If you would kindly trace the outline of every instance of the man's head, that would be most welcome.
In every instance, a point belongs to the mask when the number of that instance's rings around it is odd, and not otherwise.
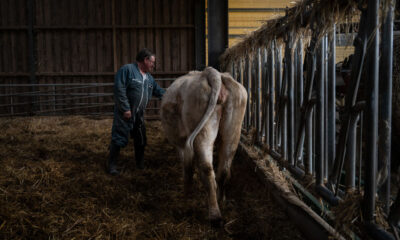
[[[153,69],[155,65],[155,55],[149,50],[145,48],[141,50],[140,50],[136,57],[136,60],[138,63],[140,70],[146,73],[147,72],[151,72]]]

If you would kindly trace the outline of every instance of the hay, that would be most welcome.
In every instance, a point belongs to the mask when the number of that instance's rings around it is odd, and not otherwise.
[[[357,191],[353,191],[347,193],[345,197],[338,206],[332,208],[332,212],[334,213],[335,217],[335,228],[342,230],[346,227],[353,230],[357,235],[367,237],[362,230],[363,218],[362,210],[363,194]],[[376,209],[375,213],[376,215],[375,219],[377,224],[382,227],[387,231],[391,230],[388,224],[384,215],[383,207],[384,203],[377,201],[376,205]]]
[[[294,43],[301,37],[307,34],[311,28],[317,30],[317,39],[320,39],[325,34],[330,31],[334,23],[349,23],[354,22],[355,16],[359,16],[358,5],[358,0],[304,0],[298,2],[295,6],[287,10],[286,16],[279,17],[266,22],[258,29],[245,36],[243,40],[226,50],[220,58],[221,66],[227,67],[230,63],[244,57],[253,55],[258,48],[268,48],[271,42],[276,40],[278,45],[282,44],[287,39],[285,39],[288,32],[294,33],[292,37]]]
[[[188,199],[184,197],[181,165],[176,156],[175,150],[164,139],[159,122],[147,122],[149,146],[146,151],[146,170],[136,171],[133,160],[132,141],[121,153],[121,164],[125,164],[125,170],[120,177],[111,177],[105,173],[103,164],[107,154],[107,148],[110,138],[111,119],[93,119],[82,117],[36,117],[28,118],[0,119],[0,209],[0,239],[239,239],[302,239],[301,235],[291,223],[283,211],[270,199],[268,190],[261,186],[242,160],[234,159],[232,169],[232,180],[227,189],[227,201],[220,207],[226,222],[224,229],[215,229],[210,227],[207,217],[208,211],[204,189],[195,174],[194,196]]]

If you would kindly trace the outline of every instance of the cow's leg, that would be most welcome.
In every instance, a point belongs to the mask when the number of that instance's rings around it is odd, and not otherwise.
[[[217,185],[213,168],[213,146],[218,133],[217,129],[219,124],[220,115],[220,111],[216,111],[210,119],[203,129],[196,138],[194,142],[194,146],[196,157],[196,162],[198,166],[200,178],[208,194],[209,214],[209,218],[212,224],[219,227],[222,223],[222,219],[217,199]]]
[[[225,186],[226,182],[230,179],[231,172],[230,170],[235,151],[232,151],[232,149],[236,149],[237,144],[227,143],[223,143],[219,145],[218,160],[217,176],[218,190],[218,198],[220,202],[224,201],[225,195]]]
[[[217,199],[217,185],[213,168],[212,161],[213,148],[212,145],[205,146],[203,145],[201,150],[198,154],[198,162],[199,174],[202,182],[208,194],[209,214],[210,221],[214,224],[219,225],[222,219]]]
[[[192,159],[184,158],[184,150],[179,148],[177,148],[178,154],[181,161],[183,165],[183,169],[184,187],[184,191],[186,196],[188,196],[192,194],[193,190],[192,191],[193,185],[193,176],[194,172],[193,161]]]
[[[246,92],[234,87],[234,84],[226,80],[224,74],[223,77],[225,87],[229,90],[229,94],[225,102],[225,106],[223,109],[221,119],[219,126],[218,159],[217,177],[218,189],[218,200],[224,200],[224,188],[226,183],[229,179],[231,173],[230,168],[240,139],[241,127],[244,116],[247,98]]]

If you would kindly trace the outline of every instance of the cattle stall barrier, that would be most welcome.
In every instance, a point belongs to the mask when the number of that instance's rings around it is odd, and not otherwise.
[[[113,96],[113,82],[70,82],[56,83],[53,82],[49,83],[39,83],[33,84],[25,83],[16,84],[8,83],[0,84],[0,98],[2,102],[0,105],[0,117],[33,116],[70,115],[77,115],[112,116],[114,103]],[[158,119],[158,112],[160,103],[155,99],[151,99],[147,109],[146,119]],[[175,78],[156,78],[155,80],[162,86],[168,86]]]
[[[340,208],[346,200],[356,195],[362,196],[360,202],[362,213],[353,220],[360,223],[362,229],[375,239],[395,239],[399,228],[400,216],[395,206],[399,205],[400,197],[394,195],[397,186],[391,186],[391,143],[393,31],[394,0],[348,1],[315,1],[305,0],[286,10],[285,16],[268,21],[261,27],[244,38],[241,42],[226,50],[220,58],[221,66],[246,87],[249,96],[243,127],[246,133],[254,132],[254,143],[263,148],[279,163],[285,172],[286,168],[300,183],[310,179],[313,187],[308,189],[298,184],[298,188],[311,198],[309,191],[319,198],[325,199],[322,205],[316,199],[313,204],[319,206],[322,213],[324,206]],[[337,91],[336,38],[337,26],[344,22],[349,22],[347,31],[356,33],[353,44],[355,48],[349,73],[349,80],[344,93],[339,99]],[[383,226],[385,221],[390,226]],[[383,208],[383,214],[378,210]]]

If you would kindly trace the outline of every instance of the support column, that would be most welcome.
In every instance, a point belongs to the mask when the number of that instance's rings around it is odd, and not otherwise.
[[[218,58],[225,50],[228,46],[228,0],[209,0],[208,3],[208,65],[220,70],[220,64]]]
[[[195,20],[194,18],[195,24],[195,68],[200,71],[203,70],[206,64],[205,63],[205,0],[196,0],[195,3]]]

